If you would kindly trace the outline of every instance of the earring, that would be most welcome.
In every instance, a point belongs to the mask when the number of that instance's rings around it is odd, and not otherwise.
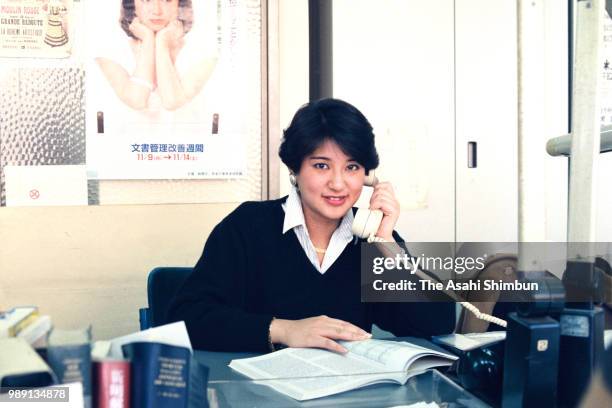
[[[289,180],[292,186],[297,187],[297,180],[295,174],[291,173],[290,172],[289,179]]]

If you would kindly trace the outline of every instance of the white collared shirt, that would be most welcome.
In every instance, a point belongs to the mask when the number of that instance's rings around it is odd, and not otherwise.
[[[319,264],[318,257],[313,244],[310,238],[305,222],[301,200],[296,188],[292,187],[287,199],[282,205],[285,215],[283,227],[283,234],[292,229],[295,233],[300,244],[304,250],[308,258],[313,265],[321,274],[325,273],[338,258],[345,248],[348,243],[352,241],[353,235],[351,230],[353,219],[353,212],[349,210],[345,215],[337,229],[333,233],[323,259],[322,264]]]

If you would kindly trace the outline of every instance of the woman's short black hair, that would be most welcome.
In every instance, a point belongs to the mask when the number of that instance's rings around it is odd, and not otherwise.
[[[139,0],[122,0],[121,2],[120,25],[124,32],[130,37],[136,39],[136,37],[130,31],[129,27],[135,17],[135,7],[134,2]],[[178,19],[183,24],[184,34],[188,33],[192,27],[193,23],[193,15],[192,0],[179,0],[178,7],[179,8]]]
[[[366,118],[356,107],[342,100],[329,98],[308,103],[301,107],[294,116],[289,127],[284,132],[283,139],[279,151],[279,155],[284,164],[292,171],[297,174],[301,167],[303,160],[327,140],[335,142],[343,152],[365,168],[366,174],[372,169],[378,168],[379,160],[375,146],[373,128]]]

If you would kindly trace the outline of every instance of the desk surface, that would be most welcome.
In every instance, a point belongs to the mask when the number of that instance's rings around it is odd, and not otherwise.
[[[318,399],[301,402],[292,399],[262,384],[257,384],[227,366],[232,359],[251,357],[258,355],[254,353],[226,353],[202,351],[194,351],[194,360],[209,367],[208,396],[211,408],[218,407],[346,407],[388,407],[413,404],[419,402],[451,403],[451,407],[487,407],[489,406],[464,390],[438,371],[432,370],[412,378],[403,386],[395,384],[379,384]],[[413,338],[397,338],[427,347],[439,348],[424,339]],[[190,407],[206,406],[195,399],[190,402]]]

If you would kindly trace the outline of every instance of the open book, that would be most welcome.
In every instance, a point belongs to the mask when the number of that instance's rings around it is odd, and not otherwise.
[[[377,383],[386,382],[405,384],[409,378],[433,367],[450,366],[457,357],[449,354],[403,342],[379,340],[366,340],[351,342],[339,342],[349,351],[344,355],[321,349],[299,348],[289,348],[258,357],[232,360],[228,366],[262,384],[267,385],[280,392],[300,401],[322,397]]]

